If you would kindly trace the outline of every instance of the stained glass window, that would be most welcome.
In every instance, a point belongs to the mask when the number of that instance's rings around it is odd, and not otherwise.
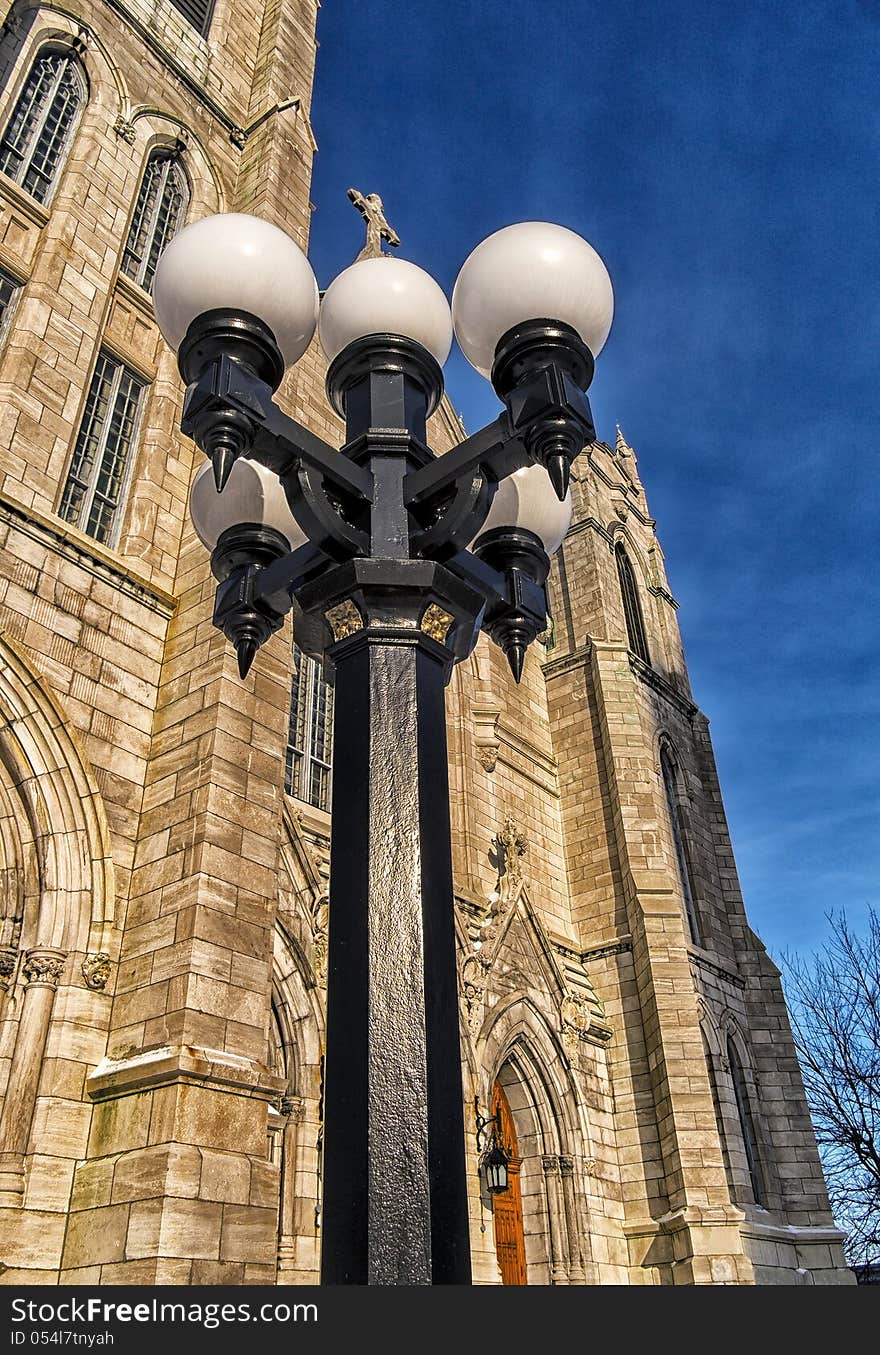
[[[150,156],[143,178],[123,257],[122,272],[146,290],[151,291],[158,259],[166,245],[180,228],[188,201],[188,184],[178,155],[174,152],[159,151]]]
[[[46,202],[73,134],[74,127],[85,98],[85,81],[77,60],[70,52],[48,51],[36,58],[0,142],[0,170],[18,183],[40,203]]]
[[[60,515],[103,543],[112,542],[128,480],[139,415],[146,383],[116,358],[101,352],[88,394],[84,413],[60,507]]]

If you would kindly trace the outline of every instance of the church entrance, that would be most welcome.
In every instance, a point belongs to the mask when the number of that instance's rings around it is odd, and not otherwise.
[[[495,1194],[493,1200],[494,1228],[496,1252],[504,1285],[527,1285],[527,1274],[520,1180],[520,1162],[515,1128],[508,1102],[501,1085],[496,1081],[493,1088],[491,1112],[500,1116],[501,1142],[511,1156],[508,1168],[509,1185],[507,1190]]]

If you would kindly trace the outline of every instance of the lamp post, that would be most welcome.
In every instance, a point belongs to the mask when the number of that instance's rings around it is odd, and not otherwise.
[[[546,626],[545,577],[570,520],[569,464],[594,434],[586,391],[612,319],[613,297],[606,267],[586,241],[560,226],[526,222],[499,231],[476,248],[460,271],[450,308],[435,281],[410,262],[384,256],[359,260],[336,278],[321,301],[306,257],[282,231],[257,218],[227,213],[187,226],[164,252],[155,279],[156,317],[187,385],[181,426],[210,458],[193,483],[190,512],[218,582],[214,620],[235,646],[243,678],[258,648],[293,609],[296,640],[335,675],[321,1275],[324,1284],[430,1284],[471,1282],[451,862],[444,692],[454,665],[472,652],[481,628],[503,649],[518,682],[527,646]],[[505,408],[493,422],[439,458],[426,446],[426,422],[440,399],[453,322],[465,357],[491,381]],[[281,412],[272,399],[286,367],[302,357],[316,326],[328,360],[327,394],[347,430],[339,451]]]

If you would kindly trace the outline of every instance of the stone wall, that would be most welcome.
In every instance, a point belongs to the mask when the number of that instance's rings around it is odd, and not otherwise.
[[[3,127],[40,46],[77,43],[89,93],[53,194],[45,208],[0,174],[0,264],[23,284],[0,342],[0,842],[6,908],[0,932],[0,1258],[3,1283],[309,1283],[317,1280],[320,1250],[321,1110],[329,817],[282,790],[292,663],[289,625],[262,650],[246,683],[211,620],[214,583],[185,506],[199,454],[177,429],[183,389],[144,292],[119,271],[143,168],[152,148],[180,143],[191,190],[188,220],[221,210],[256,211],[308,243],[316,0],[218,0],[207,39],[196,34],[168,0],[77,0],[72,9],[13,4],[0,43],[0,123]],[[512,684],[504,657],[485,639],[453,675],[447,709],[473,1257],[477,1283],[499,1282],[489,1201],[479,1195],[473,1098],[485,1114],[496,1078],[508,1097],[521,1154],[525,1252],[531,1284],[844,1281],[776,972],[745,921],[705,719],[692,702],[671,593],[631,447],[588,447],[574,469],[574,522],[551,578],[553,629],[529,652],[521,685]],[[148,386],[118,533],[104,546],[59,517],[60,496],[100,350],[123,360]],[[341,427],[323,395],[324,364],[315,343],[280,388],[279,401],[320,436],[338,442]],[[659,761],[662,740],[676,752],[701,941],[692,942]],[[725,1050],[735,1038],[754,1114],[765,1191],[756,1205]],[[636,573],[652,663],[630,653],[613,554],[623,540]],[[461,433],[446,401],[431,421],[431,445],[442,453]]]

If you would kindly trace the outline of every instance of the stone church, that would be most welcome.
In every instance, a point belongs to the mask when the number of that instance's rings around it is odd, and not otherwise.
[[[154,321],[150,290],[159,252],[184,222],[229,209],[265,216],[307,247],[317,0],[14,0],[0,33],[0,1073],[0,1280],[7,1284],[310,1284],[318,1281],[321,1240],[322,1067],[333,692],[315,663],[295,649],[289,625],[266,645],[242,684],[232,649],[211,623],[214,581],[187,514],[188,487],[203,457],[178,430],[183,386]],[[574,520],[551,576],[551,623],[514,686],[502,653],[486,641],[454,672],[447,701],[473,1271],[478,1284],[796,1284],[852,1282],[831,1217],[776,968],[746,923],[705,718],[692,699],[672,597],[633,450],[621,435],[586,447],[573,468]],[[325,398],[322,359],[314,347],[283,382],[280,403],[330,441],[342,431]],[[482,1188],[474,1100],[481,1115],[498,1114],[511,1163],[508,1190],[492,1197]],[[431,420],[437,452],[461,437],[450,405]]]

